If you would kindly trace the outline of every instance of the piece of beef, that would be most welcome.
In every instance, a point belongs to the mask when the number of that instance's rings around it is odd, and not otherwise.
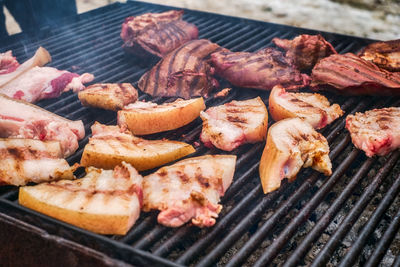
[[[138,85],[140,90],[153,96],[174,96],[188,99],[194,96],[202,96],[206,97],[211,90],[218,85],[217,81],[213,78],[214,69],[210,65],[208,61],[211,54],[222,49],[221,47],[204,39],[199,40],[193,40],[172,51],[161,60],[150,70],[141,77]]]
[[[396,72],[400,72],[400,39],[395,40],[380,42],[373,43],[365,47],[360,53],[360,57],[364,59],[372,62],[381,68],[391,71]]]
[[[0,53],[0,75],[9,73],[15,71],[18,67],[20,65],[16,59],[12,54],[12,52],[11,50],[4,53]]]
[[[309,76],[305,74],[301,74],[293,64],[287,59],[285,57],[282,52],[272,48],[267,48],[254,53],[246,52],[232,52],[228,50],[225,50],[212,54],[211,59],[212,64],[215,68],[217,74],[231,83],[236,86],[250,88],[254,88],[266,90],[271,90],[274,86],[279,84],[284,86],[287,90],[300,88],[308,85],[310,80]]]
[[[365,60],[351,53],[344,54],[335,54],[321,60],[317,64],[312,71],[312,80],[311,87],[314,89],[332,89],[344,94],[351,95],[400,95],[400,73],[393,73],[380,68],[371,62]]]
[[[319,60],[332,54],[337,54],[336,50],[334,49],[332,45],[328,42],[320,35],[312,35],[302,34],[291,40],[275,38],[271,41],[276,45],[286,51],[286,57],[292,60],[299,70],[306,71],[311,70],[314,66]]]
[[[127,51],[141,57],[151,55],[155,55],[159,57],[163,57],[174,49],[191,40],[198,38],[198,30],[196,26],[182,20],[183,10],[178,11],[174,10],[161,13],[148,13],[135,17],[128,17],[122,25],[121,36],[124,42],[123,48]]]

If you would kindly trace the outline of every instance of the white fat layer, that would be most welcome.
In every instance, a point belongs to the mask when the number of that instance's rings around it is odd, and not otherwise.
[[[170,103],[166,103],[159,105],[155,104],[157,103],[147,102],[137,101],[124,107],[124,110],[134,111],[140,113],[151,113],[158,112],[162,113],[166,111],[176,109],[174,108],[179,108],[184,107],[198,100],[198,99],[181,100],[179,99],[175,101]]]

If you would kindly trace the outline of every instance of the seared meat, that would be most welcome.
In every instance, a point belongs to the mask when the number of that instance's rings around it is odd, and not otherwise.
[[[279,84],[288,89],[295,89],[309,85],[309,77],[305,74],[301,74],[289,60],[285,58],[281,51],[271,48],[267,48],[254,53],[244,52],[232,52],[225,50],[212,54],[211,61],[217,73],[223,78],[227,80],[232,84],[239,87],[256,88],[266,90],[271,90],[274,86]]]
[[[8,51],[4,53],[0,53],[0,75],[6,74],[14,71],[18,68],[19,64],[15,57],[12,55],[12,51]]]
[[[205,145],[209,147],[213,146],[226,151],[231,151],[242,144],[259,142],[265,140],[267,131],[268,119],[268,113],[264,103],[263,102],[260,97],[243,101],[233,101],[220,106],[211,107],[204,112],[202,111],[200,115],[203,121],[203,128],[200,138]]]
[[[327,98],[319,94],[305,93],[293,93],[287,92],[282,86],[275,86],[271,92],[269,99],[269,110],[273,119],[277,121],[288,118],[300,117],[312,125],[316,129],[321,129],[344,114],[343,112],[338,104],[329,105],[330,104]]]
[[[286,57],[292,60],[299,70],[311,70],[314,66],[319,60],[332,54],[337,54],[336,50],[334,49],[332,45],[328,42],[320,35],[312,35],[302,34],[291,40],[275,38],[271,41],[276,45],[286,51]]]
[[[391,151],[400,147],[400,124],[399,120],[400,114],[400,107],[391,107],[389,108],[375,109],[361,113],[357,113],[354,115],[347,116],[346,121],[346,127],[350,132],[353,144],[359,149],[365,151],[366,155],[369,157],[376,155],[382,156],[387,154]]]
[[[11,81],[32,68],[37,66],[41,67],[51,61],[51,57],[47,50],[41,47],[39,47],[32,58],[31,58],[15,68],[18,62],[14,59],[12,59],[6,55],[2,54],[6,59],[7,64],[11,64],[13,67],[9,68],[2,73],[0,69],[0,89],[5,85]]]
[[[130,164],[123,163],[112,170],[105,170],[93,168],[86,168],[86,177],[72,181],[64,180],[32,186],[21,187],[19,193],[19,203],[22,205],[57,219],[94,232],[102,234],[126,234],[139,216],[143,198],[142,189],[142,177]]]
[[[195,96],[202,96],[206,97],[211,90],[219,84],[212,76],[214,72],[213,68],[209,65],[208,60],[211,54],[222,49],[221,47],[207,40],[195,40],[188,42],[167,55],[161,60],[149,71],[142,76],[139,81],[139,89],[153,96],[169,96],[182,97],[186,99]]]
[[[0,94],[0,137],[26,138],[30,139],[49,140],[59,141],[61,146],[62,153],[65,157],[70,155],[75,152],[78,147],[78,140],[82,139],[85,135],[85,131],[82,121],[71,121],[54,114],[29,103],[12,99],[4,95]]]
[[[93,80],[95,76],[87,73],[80,75],[66,71],[62,71],[49,67],[35,67],[30,69],[0,88],[0,92],[10,97],[33,103],[42,99],[58,97],[62,93],[72,89],[75,92],[82,90],[84,87],[83,83],[87,83]]]
[[[117,126],[108,126],[95,122],[92,126],[92,138],[89,139],[89,143],[85,146],[81,160],[81,165],[86,166],[92,166],[107,169],[111,169],[118,165],[123,161],[129,163],[139,171],[151,169],[178,159],[194,152],[194,148],[190,145],[182,142],[166,140],[167,139],[157,140],[147,140],[134,136],[127,130],[123,130]]]
[[[88,106],[110,110],[116,111],[123,108],[125,106],[136,101],[138,97],[138,93],[136,89],[129,83],[114,84],[110,83],[103,84],[94,84],[89,86],[84,90],[79,92],[78,96],[81,102],[84,106]]]
[[[347,53],[345,54],[335,54],[323,59],[319,61],[312,71],[312,81],[311,86],[315,89],[334,89],[338,92],[349,95],[400,95],[400,73],[392,73],[386,70],[380,68],[371,62],[362,59],[351,53]]]
[[[280,121],[271,126],[268,132],[267,141],[261,158],[259,170],[262,186],[265,193],[271,192],[279,188],[283,179],[288,178],[291,182],[295,179],[297,174],[302,167],[310,167],[327,175],[331,175],[331,170],[332,166],[329,157],[329,146],[327,140],[319,133],[315,131],[311,125],[300,118],[288,118]]]
[[[76,167],[70,167],[65,159],[62,159],[61,147],[58,141],[43,141],[31,139],[6,139],[0,138],[0,184],[20,185],[24,185],[31,181],[36,183],[62,179],[73,179],[74,177],[73,172]]]
[[[373,43],[365,47],[360,53],[360,57],[364,59],[372,62],[381,68],[391,71],[396,72],[400,72],[400,39],[395,40],[380,42]]]
[[[158,222],[166,226],[173,227],[178,227],[191,220],[194,225],[201,227],[209,227],[215,225],[215,220],[223,206],[219,204],[220,198],[231,184],[235,169],[236,156],[232,155],[208,155],[200,157],[190,158],[178,162],[173,165],[164,167],[160,169],[156,172],[143,178],[144,208],[145,212],[153,209],[157,209],[161,211],[158,216]]]
[[[179,11],[174,10],[161,13],[148,13],[135,17],[130,17],[126,18],[122,26],[121,37],[124,42],[123,48],[129,52],[142,57],[151,54],[159,57],[163,57],[167,54],[188,41],[198,38],[198,30],[196,26],[182,20],[183,10]]]

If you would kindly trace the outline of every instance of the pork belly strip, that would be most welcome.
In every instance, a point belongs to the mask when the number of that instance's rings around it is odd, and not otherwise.
[[[400,107],[391,107],[389,108],[375,109],[361,113],[357,113],[354,115],[347,116],[346,121],[346,127],[349,131],[354,145],[365,152],[368,157],[371,157],[375,155],[383,156],[400,147],[400,123],[399,119],[400,115]]]
[[[35,67],[28,70],[15,79],[11,81],[1,88],[0,87],[0,92],[10,97],[26,101],[32,103],[36,102],[42,99],[58,97],[64,92],[71,90],[75,92],[85,89],[84,83],[91,82],[94,78],[93,74],[85,73],[81,75],[67,71],[63,71],[50,67]]]
[[[365,60],[351,53],[344,54],[335,54],[321,60],[317,64],[312,71],[312,80],[311,87],[314,89],[332,89],[344,94],[351,95],[400,95],[400,73],[393,73],[380,68],[371,62]]]
[[[300,88],[308,85],[310,80],[307,74],[301,74],[293,64],[289,60],[285,58],[282,52],[272,48],[267,48],[254,53],[246,52],[233,52],[225,50],[212,54],[211,59],[212,64],[215,68],[216,73],[236,86],[250,88],[254,88],[266,90],[271,90],[274,86],[279,84],[290,90]]]
[[[178,11],[173,10],[161,13],[148,13],[135,17],[128,17],[122,25],[121,36],[124,42],[123,48],[127,51],[141,57],[151,54],[159,57],[163,57],[170,52],[190,40],[198,38],[198,30],[196,26],[182,20],[183,10]]]
[[[161,60],[150,70],[141,77],[138,85],[140,90],[153,96],[174,96],[188,99],[195,96],[207,96],[212,89],[217,86],[217,82],[213,77],[214,69],[209,65],[208,60],[211,54],[222,49],[220,46],[204,39],[190,41],[171,52]]]
[[[272,41],[275,45],[286,51],[286,57],[293,61],[297,68],[301,70],[311,70],[314,66],[319,60],[332,54],[337,54],[336,50],[334,49],[332,45],[323,38],[320,34],[314,35],[302,34],[291,40],[276,38],[275,37]]]
[[[381,68],[391,71],[396,72],[400,72],[400,39],[395,40],[380,42],[376,42],[369,45],[364,48],[360,53],[360,57],[364,59],[372,62]]]
[[[56,141],[43,141],[31,139],[6,139],[0,138],[0,184],[6,184],[19,186],[27,184],[29,182],[33,182],[37,183],[61,179],[73,179],[74,177],[73,172],[75,167],[71,168],[68,164],[66,160],[61,158],[62,156],[60,144]]]
[[[70,155],[75,152],[78,147],[78,140],[82,139],[85,135],[85,131],[82,121],[71,121],[26,102],[13,99],[1,94],[0,95],[0,137],[26,138],[44,140],[54,140],[60,142],[62,152],[65,157]]]
[[[14,71],[18,68],[20,64],[12,54],[12,52],[11,50],[4,53],[0,53],[0,75],[6,74]]]

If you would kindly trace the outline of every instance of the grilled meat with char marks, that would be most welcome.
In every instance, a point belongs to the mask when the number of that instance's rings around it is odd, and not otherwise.
[[[311,87],[316,90],[321,89],[329,89],[347,95],[400,95],[400,73],[393,73],[380,68],[371,62],[365,60],[351,53],[344,54],[335,54],[321,60],[317,64],[312,71],[312,80]]]
[[[205,145],[212,148],[213,146],[226,151],[230,151],[245,143],[255,143],[265,140],[267,131],[268,121],[268,112],[263,102],[260,97],[258,97],[253,99],[241,101],[234,101],[218,106],[212,107],[205,111],[200,113],[200,115],[203,121],[203,128],[200,138]]]
[[[371,157],[375,155],[383,156],[400,147],[400,123],[398,118],[400,117],[400,107],[391,107],[389,108],[375,109],[361,113],[357,113],[354,115],[347,116],[346,121],[346,127],[349,131],[354,145],[365,152],[368,157]]]
[[[62,158],[62,152],[59,142],[55,141],[44,141],[29,139],[10,138],[6,139],[0,138],[0,184],[6,184],[19,186],[27,184],[29,182],[34,182],[36,183],[62,179],[74,179],[73,171],[77,168],[75,166],[71,168],[68,164],[66,160]]]
[[[302,34],[291,40],[275,38],[271,41],[276,45],[286,51],[286,57],[292,60],[299,70],[305,71],[307,70],[311,70],[314,66],[319,60],[332,54],[337,54],[336,50],[334,49],[332,45],[323,38],[320,34],[316,35],[312,35]]]
[[[142,76],[139,81],[139,89],[153,96],[168,96],[181,97],[187,99],[194,96],[201,96],[206,97],[212,89],[218,85],[217,81],[213,77],[214,70],[209,64],[208,60],[211,54],[222,49],[220,46],[204,39],[188,42],[168,54],[151,69]]]
[[[163,57],[170,52],[190,40],[198,38],[198,30],[196,26],[182,20],[183,10],[178,11],[173,10],[161,13],[148,13],[135,17],[130,17],[126,18],[122,26],[121,37],[124,42],[123,48],[127,51],[141,57],[151,55],[155,55],[159,57]]]
[[[89,86],[84,90],[79,92],[78,96],[81,102],[84,106],[88,106],[110,110],[116,111],[121,109],[125,106],[136,101],[138,98],[138,93],[136,89],[129,83],[121,83],[117,84],[109,83],[104,83],[102,84],[94,84]]]
[[[381,68],[391,71],[396,72],[400,72],[400,39],[395,40],[380,42],[373,43],[365,47],[360,53],[360,57],[364,59],[372,62]]]
[[[254,53],[244,52],[233,52],[226,50],[212,54],[211,61],[218,75],[227,80],[232,84],[239,87],[254,88],[266,90],[271,90],[274,86],[279,84],[290,90],[300,88],[308,85],[310,80],[307,74],[301,74],[293,64],[289,60],[285,58],[282,52],[272,48],[267,48]]]
[[[78,141],[86,135],[82,121],[73,121],[66,119],[34,105],[23,101],[19,101],[0,94],[0,137],[24,138],[37,139],[44,141],[51,140],[59,141],[61,146],[62,152],[65,157],[70,155],[76,151],[79,146]]]
[[[267,140],[260,163],[259,169],[260,177],[264,193],[269,193],[279,188],[283,179],[288,178],[291,182],[295,179],[297,174],[302,167],[310,167],[327,175],[331,175],[332,171],[332,166],[329,157],[329,146],[327,141],[324,136],[317,132],[311,125],[300,118],[288,118],[280,121],[272,125],[268,132]]]
[[[219,203],[220,199],[224,194],[232,181],[235,169],[236,156],[232,155],[208,155],[198,157],[190,158],[180,161],[172,165],[161,168],[156,172],[144,177],[143,181],[144,211],[148,211],[152,209],[157,209],[161,211],[158,216],[158,222],[166,226],[173,227],[178,227],[191,220],[194,225],[201,227],[209,227],[215,225],[215,219],[223,207]]]
[[[269,110],[273,119],[277,121],[288,118],[300,117],[312,125],[316,129],[320,129],[326,126],[344,114],[343,112],[338,104],[331,105],[326,97],[315,93],[295,93],[287,92],[282,86],[275,86],[271,92],[269,99]]]

